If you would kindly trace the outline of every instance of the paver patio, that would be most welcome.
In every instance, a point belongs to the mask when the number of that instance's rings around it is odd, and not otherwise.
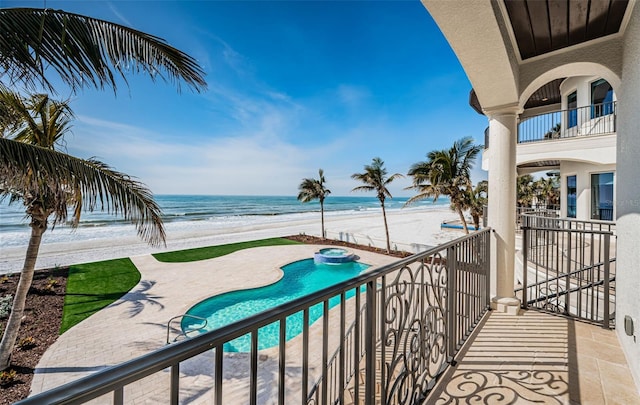
[[[493,312],[487,315],[457,357],[458,364],[447,371],[426,404],[494,403],[607,404],[640,404],[640,399],[614,332],[562,317],[534,311],[527,311],[517,317]],[[174,316],[182,314],[202,299],[225,292],[270,284],[281,277],[280,267],[291,262],[311,257],[320,246],[295,245],[245,249],[220,258],[188,263],[159,263],[151,255],[131,258],[142,274],[141,283],[118,301],[69,330],[46,352],[36,370],[31,393],[44,391],[112,365],[146,354],[165,345],[167,321]],[[213,353],[207,352],[181,363],[181,403],[212,403],[213,369]],[[247,356],[243,353],[224,353],[224,404],[244,404],[247,398]],[[164,403],[168,401],[169,372],[155,374],[125,388],[126,403]],[[258,404],[275,403],[272,380],[277,374],[277,357],[268,348],[260,358],[258,390]],[[287,379],[297,380],[295,365],[301,352],[300,341],[287,341]],[[375,267],[393,262],[398,259],[354,249],[360,260]],[[287,387],[287,402],[300,403],[301,386],[290,383]],[[310,346],[310,364],[318,361],[317,346]],[[91,403],[111,403],[112,397],[106,396]],[[346,395],[346,401],[352,401],[351,395]]]

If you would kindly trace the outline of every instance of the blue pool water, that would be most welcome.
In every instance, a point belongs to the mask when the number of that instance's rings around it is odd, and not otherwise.
[[[326,248],[324,249],[320,249],[320,253],[326,256],[342,257],[347,255],[347,251],[345,249],[333,248]]]
[[[209,298],[197,304],[190,309],[187,314],[207,319],[207,327],[198,332],[214,330],[242,319],[354,277],[370,266],[357,262],[351,262],[339,264],[316,264],[313,259],[306,259],[285,265],[282,269],[285,275],[277,282],[264,287],[230,292]],[[258,335],[258,349],[264,349],[276,346],[279,340],[279,322],[275,322],[260,329]],[[289,340],[301,333],[303,325],[303,316],[301,312],[292,315],[287,318],[286,333],[286,339]],[[251,336],[247,334],[225,344],[224,351],[231,352],[250,352]],[[309,324],[313,323],[322,316],[322,303],[309,308]],[[184,317],[181,325],[183,331],[194,330],[202,322],[188,317]],[[329,307],[339,304],[340,299],[338,295],[329,301]],[[356,292],[352,290],[347,294],[348,298]]]

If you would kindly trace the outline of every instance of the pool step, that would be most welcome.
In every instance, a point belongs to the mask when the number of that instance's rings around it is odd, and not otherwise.
[[[172,317],[167,323],[166,345],[167,344],[178,342],[189,338],[189,333],[195,332],[200,330],[206,328],[207,324],[207,319],[193,315],[187,314],[183,314]],[[184,318],[185,317],[196,319],[203,322],[195,327],[195,328],[184,331],[179,327],[172,327],[171,325],[175,320]],[[170,337],[172,332],[176,335],[172,340]]]

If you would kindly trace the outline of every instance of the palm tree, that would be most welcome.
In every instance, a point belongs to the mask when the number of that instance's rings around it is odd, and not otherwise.
[[[413,185],[407,188],[417,190],[418,194],[410,198],[404,205],[409,205],[423,199],[433,197],[434,203],[440,195],[449,196],[452,210],[458,213],[466,234],[470,233],[463,212],[466,208],[467,195],[472,188],[470,173],[476,158],[482,149],[482,145],[475,145],[472,137],[466,137],[454,142],[452,148],[432,151],[427,154],[427,161],[418,162],[411,166],[408,175],[413,177]]]
[[[9,202],[22,201],[31,220],[32,234],[12,311],[0,345],[0,371],[7,367],[20,323],[27,291],[30,286],[42,234],[46,229],[49,216],[53,215],[53,224],[64,222],[68,215],[68,207],[73,206],[72,225],[77,224],[82,208],[92,210],[99,207],[124,216],[136,225],[140,237],[153,245],[164,241],[164,232],[159,210],[149,190],[142,184],[94,159],[82,160],[52,149],[57,140],[50,137],[53,133],[66,132],[62,124],[69,115],[61,112],[56,120],[61,126],[44,138],[52,142],[45,148],[38,146],[36,136],[50,131],[29,129],[34,137],[20,141],[6,138],[7,134],[23,129],[31,120],[8,98],[6,104],[0,102],[0,199],[9,198]],[[107,86],[116,90],[116,79],[119,75],[126,82],[125,73],[145,72],[154,80],[158,77],[176,84],[179,91],[183,82],[196,91],[206,90],[203,70],[192,57],[169,45],[161,38],[106,21],[58,10],[23,8],[0,9],[0,30],[3,34],[0,43],[0,90],[22,83],[30,91],[40,84],[49,90],[55,91],[44,72],[53,70],[74,91],[86,87],[103,88]]]
[[[0,78],[10,86],[21,83],[33,90],[37,84],[43,84],[49,91],[54,90],[45,75],[46,68],[52,69],[73,91],[86,87],[103,88],[107,86],[116,90],[116,79],[119,75],[126,82],[125,73],[142,72],[149,74],[152,79],[160,78],[175,83],[179,90],[181,80],[196,91],[207,89],[203,70],[192,57],[169,45],[161,38],[114,23],[60,10],[27,8],[0,8],[0,30],[2,37],[0,44]]]
[[[30,220],[31,235],[11,312],[0,345],[0,370],[6,369],[9,365],[23,315],[26,298],[32,279],[42,236],[51,220],[52,225],[68,222],[74,227],[78,225],[82,210],[92,211],[98,207],[123,216],[136,226],[140,237],[154,245],[164,243],[165,235],[160,210],[151,193],[144,185],[94,159],[80,159],[54,150],[68,130],[73,114],[67,103],[54,101],[45,95],[36,95],[25,99],[4,89],[0,94],[0,104],[21,116],[21,121],[6,128],[14,128],[10,132],[4,127],[4,136],[0,138],[0,200],[9,199],[9,203],[23,202],[27,216]]]
[[[403,177],[401,174],[397,173],[387,177],[387,171],[384,167],[384,162],[378,157],[372,159],[372,164],[364,166],[364,173],[356,173],[352,175],[351,178],[365,184],[354,188],[352,191],[375,191],[382,207],[386,238],[387,252],[391,253],[389,233],[384,202],[387,197],[392,199],[392,196],[387,187],[395,178]]]
[[[536,194],[535,186],[533,176],[526,174],[518,177],[516,186],[517,192],[517,203],[519,207],[531,207]]]
[[[304,203],[314,200],[319,200],[321,208],[321,221],[322,233],[321,233],[323,240],[325,237],[324,214],[324,199],[332,192],[324,186],[325,180],[323,170],[319,169],[319,179],[309,178],[304,178],[299,186],[299,193],[297,197],[298,200]]]
[[[558,182],[557,177],[553,176],[555,177],[542,178],[535,182],[534,187],[539,199],[544,200],[546,208],[550,209],[549,208],[558,204],[559,202],[559,186]]]
[[[475,188],[469,188],[468,190],[466,208],[468,209],[473,221],[475,229],[478,230],[480,226],[480,219],[484,214],[484,208],[487,204],[488,182],[484,180],[477,183]]]

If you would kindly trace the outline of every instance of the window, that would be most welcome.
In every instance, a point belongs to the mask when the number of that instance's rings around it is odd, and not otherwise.
[[[612,114],[613,110],[613,90],[610,84],[605,79],[600,79],[591,84],[591,119],[607,115]]]
[[[576,218],[576,198],[577,194],[576,179],[576,174],[571,176],[567,176],[567,194],[566,192],[567,198],[567,217],[572,218]]]
[[[605,173],[591,174],[591,219],[613,221],[614,176],[613,172]]]
[[[577,126],[577,92],[575,91],[567,96],[567,128],[571,128]]]

